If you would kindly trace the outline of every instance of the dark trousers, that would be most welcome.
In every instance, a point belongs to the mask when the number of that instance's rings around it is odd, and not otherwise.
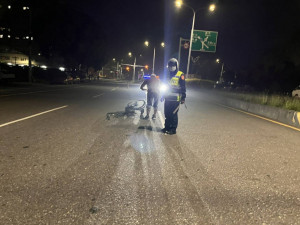
[[[157,109],[158,105],[158,97],[159,99],[158,93],[154,92],[148,91],[147,96],[147,106],[149,107],[153,106],[154,109]]]
[[[179,105],[181,103],[177,101],[169,101],[165,100],[164,108],[165,120],[165,128],[168,130],[172,130],[176,131],[178,124],[178,113],[179,109],[174,113],[173,113]]]

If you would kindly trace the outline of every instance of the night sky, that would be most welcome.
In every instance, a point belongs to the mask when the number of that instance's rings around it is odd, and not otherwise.
[[[137,54],[151,55],[142,44],[146,40],[158,47],[161,41],[165,41],[167,47],[164,50],[166,59],[177,54],[179,37],[189,38],[192,22],[192,11],[184,7],[179,10],[174,7],[174,1],[168,0],[132,0],[128,1],[116,0],[109,1],[89,0],[84,1],[74,0],[63,0],[41,1],[34,0],[33,5],[33,33],[41,49],[45,53],[54,52],[63,56],[76,59],[81,62],[100,67],[112,58],[125,59],[129,50]],[[300,1],[294,0],[285,1],[269,0],[220,0],[215,2],[217,6],[215,14],[210,14],[205,10],[199,11],[196,15],[195,29],[219,31],[217,50],[216,54],[208,53],[194,53],[193,57],[199,55],[203,58],[221,58],[227,66],[235,70],[256,67],[267,54],[274,51],[291,59],[295,65],[299,65],[299,45],[298,36],[300,28]],[[184,2],[195,9],[206,8],[213,1],[203,0],[187,0]],[[163,66],[162,50],[158,49],[157,56]]]

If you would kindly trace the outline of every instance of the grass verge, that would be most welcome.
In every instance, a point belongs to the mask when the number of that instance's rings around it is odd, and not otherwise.
[[[265,93],[258,93],[254,94],[246,93],[226,92],[220,91],[221,94],[228,97],[245,101],[253,103],[272,106],[300,112],[300,98],[295,98],[287,96],[277,95],[272,95]]]

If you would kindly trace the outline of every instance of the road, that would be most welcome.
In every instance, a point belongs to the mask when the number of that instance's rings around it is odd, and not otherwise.
[[[163,105],[159,105],[159,116],[156,121],[140,119],[139,113],[132,117],[119,117],[106,120],[106,113],[123,111],[127,103],[132,100],[145,99],[145,93],[139,90],[139,86],[110,82],[101,82],[94,84],[63,86],[39,86],[21,89],[4,89],[0,93],[0,224],[6,225],[13,224],[165,224],[300,224],[300,132],[224,107],[215,101],[211,93],[188,89],[187,96],[187,109],[181,107],[179,113],[179,126],[176,135],[166,135],[159,132],[163,125]]]

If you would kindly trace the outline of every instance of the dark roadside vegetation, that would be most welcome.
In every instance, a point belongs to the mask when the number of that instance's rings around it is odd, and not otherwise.
[[[253,103],[272,106],[300,112],[300,97],[291,97],[292,89],[288,92],[278,92],[272,91],[274,92],[268,90],[260,91],[248,85],[237,85],[232,82],[225,82],[221,84],[210,80],[205,80],[195,78],[191,79],[187,79],[187,86],[194,88],[197,88],[214,90],[217,94],[236,99]]]

